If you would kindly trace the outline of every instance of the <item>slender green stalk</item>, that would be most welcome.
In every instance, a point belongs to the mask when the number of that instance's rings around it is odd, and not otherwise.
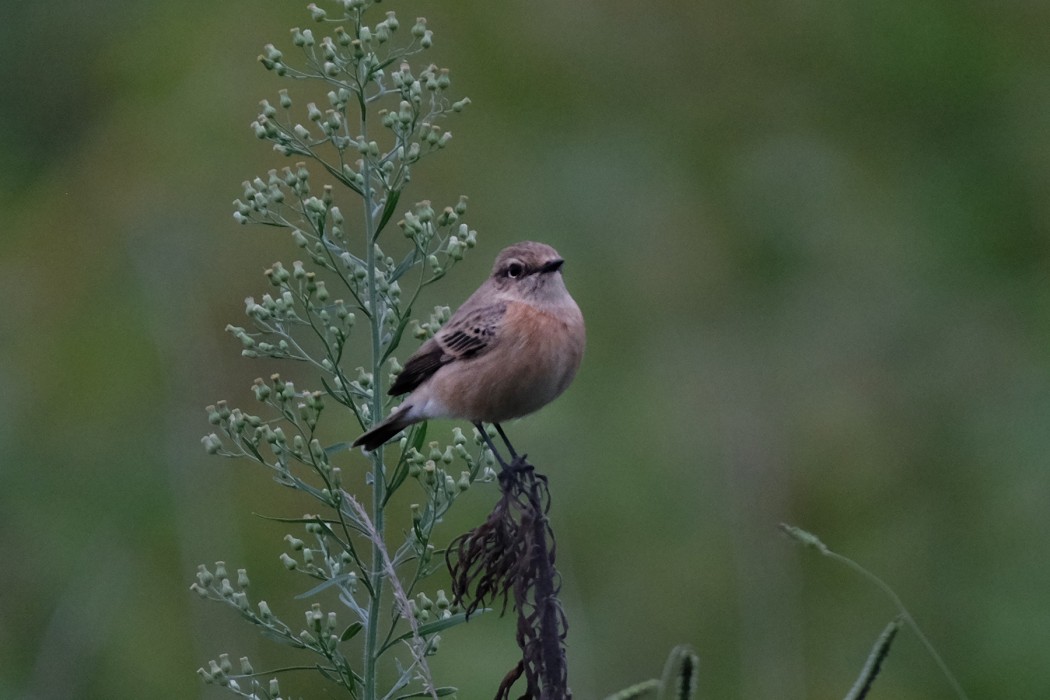
[[[892,601],[897,608],[900,616],[911,628],[927,651],[931,656],[957,695],[962,700],[968,700],[967,695],[943,659],[921,629],[892,588],[878,577],[852,560],[827,548],[823,553],[827,556],[846,565],[870,581],[885,593]]]
[[[364,661],[365,700],[373,700],[377,697],[376,686],[376,671],[379,655],[379,627],[384,579],[382,540],[384,533],[385,478],[383,456],[383,447],[372,452],[373,478],[373,502],[372,519],[376,537],[372,542],[371,553],[371,571],[372,591],[366,635]],[[380,305],[381,301],[376,279],[375,224],[373,213],[373,193],[370,160],[366,157],[363,161],[362,175],[364,180],[363,191],[368,294],[371,319],[372,371],[372,414],[374,423],[382,420],[382,331],[383,321]],[[361,100],[361,133],[367,141],[367,105]]]
[[[968,700],[967,695],[940,655],[933,646],[892,588],[878,577],[851,559],[832,550],[815,535],[798,527],[781,523],[780,528],[785,534],[806,546],[814,548],[823,555],[828,557],[845,565],[861,575],[885,593],[897,608],[900,616],[914,632],[933,659],[957,695],[962,700]]]

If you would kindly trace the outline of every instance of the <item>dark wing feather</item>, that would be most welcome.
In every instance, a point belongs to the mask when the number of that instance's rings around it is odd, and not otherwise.
[[[484,353],[491,347],[506,311],[506,303],[501,303],[466,312],[462,315],[458,312],[435,336],[426,342],[410,358],[390,389],[389,394],[395,396],[410,392],[428,379],[442,366],[452,361],[470,359]]]

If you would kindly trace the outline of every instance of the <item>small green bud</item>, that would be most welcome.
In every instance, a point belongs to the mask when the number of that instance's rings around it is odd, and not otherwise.
[[[430,450],[428,457],[431,460],[437,461],[442,459],[442,453],[440,449],[440,444],[436,441],[431,441],[428,446],[429,446]]]
[[[197,578],[201,586],[205,587],[210,586],[214,578],[210,571],[209,571],[205,565],[201,564],[198,568]]]
[[[295,570],[298,565],[297,561],[291,557],[286,553],[282,553],[280,556],[280,560],[286,569],[291,570]]]
[[[415,24],[413,26],[411,32],[414,37],[419,38],[424,36],[426,32],[426,17],[418,17]]]
[[[425,462],[423,469],[424,482],[428,485],[433,486],[436,482],[436,474],[437,468],[435,463],[432,459]]]
[[[264,401],[272,394],[270,387],[264,383],[264,381],[260,378],[256,378],[253,383],[252,390],[257,400]]]
[[[462,260],[464,256],[464,251],[465,245],[459,239],[459,238],[453,235],[448,240],[446,248],[449,257],[456,261]]]
[[[219,453],[222,448],[222,441],[216,434],[212,433],[202,438],[202,443],[207,453],[213,455]]]
[[[215,405],[210,405],[205,408],[208,414],[208,422],[214,425],[219,425],[221,422],[221,417]]]
[[[462,471],[460,478],[456,484],[457,487],[460,492],[465,492],[471,487],[470,473],[466,471]]]
[[[450,606],[450,602],[448,599],[444,590],[438,590],[436,596],[436,605],[439,610],[447,610]]]
[[[311,14],[313,20],[319,22],[323,21],[326,17],[327,14],[326,11],[319,7],[314,3],[310,3],[307,7]]]
[[[202,598],[208,598],[208,591],[203,587],[199,584],[195,582],[191,584],[190,589],[192,591],[199,595]]]
[[[467,439],[463,433],[462,429],[460,427],[456,427],[452,429],[453,439],[453,445],[462,445],[466,443]]]
[[[265,600],[262,600],[258,602],[259,616],[265,621],[270,621],[274,619],[273,614]]]
[[[412,122],[413,116],[413,112],[411,103],[407,101],[401,101],[399,105],[398,116],[402,124],[406,125]]]
[[[323,617],[318,604],[314,604],[311,610],[305,612],[305,616],[307,625],[313,629],[316,634],[321,634],[321,624]]]
[[[240,661],[241,674],[248,676],[254,674],[254,670],[248,658],[249,657],[240,657],[239,661]]]
[[[280,104],[282,108],[287,109],[291,108],[292,102],[287,89],[280,89],[279,92],[279,98]]]
[[[237,584],[239,588],[245,588],[249,587],[250,582],[245,569],[242,568],[237,570]]]

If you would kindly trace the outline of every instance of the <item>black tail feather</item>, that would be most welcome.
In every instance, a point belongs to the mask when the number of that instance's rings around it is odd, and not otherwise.
[[[404,419],[404,415],[408,410],[409,406],[404,406],[393,413],[386,420],[365,433],[355,440],[353,447],[363,446],[365,450],[370,452],[389,441],[398,433],[416,421]]]

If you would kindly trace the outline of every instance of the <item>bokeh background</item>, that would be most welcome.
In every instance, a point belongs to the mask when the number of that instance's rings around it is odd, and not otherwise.
[[[424,13],[437,38],[429,59],[452,69],[454,90],[474,104],[451,124],[453,147],[422,165],[406,198],[448,203],[467,193],[480,249],[424,301],[457,305],[483,277],[499,247],[529,237],[553,243],[567,259],[566,277],[589,322],[589,349],[576,385],[549,409],[510,428],[551,480],[570,633],[570,676],[577,698],[595,698],[658,674],[671,647],[689,642],[701,656],[701,698],[836,698],[844,695],[893,607],[857,575],[784,539],[776,523],[796,522],[893,584],[973,698],[1044,698],[1050,694],[1050,147],[1050,3],[949,0],[742,2],[384,2],[406,22]],[[0,5],[0,300],[0,698],[227,698],[199,683],[194,670],[221,652],[251,655],[260,669],[286,657],[229,611],[189,593],[197,563],[221,560],[250,569],[254,590],[294,623],[309,602],[290,600],[305,584],[277,564],[285,528],[251,513],[298,515],[307,508],[249,465],[204,456],[205,405],[221,398],[249,406],[251,379],[285,367],[244,359],[223,326],[242,321],[243,297],[264,291],[263,267],[297,252],[282,234],[234,225],[230,208],[243,180],[285,163],[249,133],[258,100],[288,86],[254,61],[264,42],[289,47],[287,27],[310,24],[303,2],[53,2]],[[434,669],[466,699],[489,697],[515,656],[512,621],[492,616],[447,633]],[[949,687],[911,633],[901,634],[872,698],[951,698]],[[447,526],[448,538],[483,517],[495,493],[479,487]],[[306,697],[336,697],[307,673],[285,679],[285,691]]]

